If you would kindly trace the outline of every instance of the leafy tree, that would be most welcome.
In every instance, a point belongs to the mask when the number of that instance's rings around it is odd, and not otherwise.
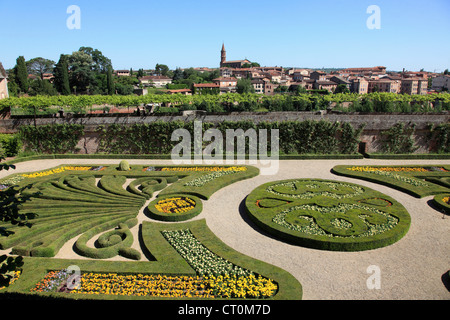
[[[346,85],[344,84],[339,84],[336,88],[334,92],[335,94],[338,93],[350,93],[350,91]]]
[[[137,76],[137,78],[140,78],[144,76],[145,74],[143,69],[138,69]]]
[[[0,193],[0,222],[9,222],[13,225],[25,226],[32,227],[28,222],[28,219],[33,219],[36,215],[32,213],[26,214],[19,214],[19,208],[21,204],[30,198],[21,196],[21,189],[17,190],[13,186]],[[0,255],[0,287],[5,287],[9,286],[10,282],[13,278],[14,271],[23,266],[23,257],[20,256],[14,257],[6,255]],[[6,228],[0,228],[0,235],[5,236],[13,234],[15,232],[10,231]],[[15,165],[9,165],[2,163],[4,164],[0,164],[0,171],[3,170],[15,169]],[[0,161],[5,159],[1,156]]]
[[[80,47],[78,52],[82,52],[92,57],[92,71],[96,72],[97,73],[106,73],[108,70],[108,68],[112,68],[112,64],[110,59],[103,55],[102,52],[97,49],[94,49],[90,47]]]
[[[169,67],[167,65],[161,64],[156,64],[155,69],[155,73],[159,75],[166,76],[167,76],[169,71]]]
[[[55,63],[53,60],[46,59],[41,57],[37,57],[30,60],[26,62],[27,70],[29,74],[33,74],[40,77],[43,81],[44,77],[44,73],[51,73],[53,70]]]
[[[51,83],[47,80],[43,80],[39,78],[35,79],[30,82],[29,93],[31,96],[42,95],[47,95],[52,96],[57,95],[57,91]]]
[[[445,69],[444,71],[444,75],[448,75],[450,73],[448,69]]]
[[[254,93],[254,88],[251,82],[251,80],[247,79],[241,79],[237,81],[237,85],[236,90],[238,93]]]
[[[108,95],[113,95],[115,91],[113,78],[112,73],[112,68],[110,67],[107,72],[107,89]]]
[[[19,56],[16,60],[16,65],[14,68],[14,72],[15,80],[20,90],[20,92],[26,93],[28,90],[28,85],[29,87],[28,80],[28,75],[25,60],[23,56]]]
[[[95,77],[93,70],[94,66],[93,58],[88,54],[82,51],[75,51],[69,58],[69,75],[70,87],[75,88],[75,92],[86,91],[90,85],[94,83]]]
[[[70,89],[68,69],[69,68],[68,63],[69,59],[67,55],[62,54],[61,53],[60,58],[53,71],[54,77],[54,85],[57,91],[63,95],[69,95],[70,93]]]

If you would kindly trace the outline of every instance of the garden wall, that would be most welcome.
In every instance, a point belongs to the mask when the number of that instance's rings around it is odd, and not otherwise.
[[[151,123],[157,121],[169,122],[174,121],[190,122],[196,120],[204,122],[219,123],[226,121],[251,121],[255,123],[266,122],[298,121],[313,120],[317,121],[324,120],[332,122],[349,123],[355,128],[365,125],[359,140],[366,143],[366,153],[380,152],[380,132],[390,129],[397,123],[402,123],[406,126],[415,125],[415,134],[414,139],[418,148],[415,153],[429,153],[430,145],[428,139],[429,125],[437,125],[449,122],[450,117],[449,113],[429,113],[405,114],[387,113],[383,114],[375,113],[366,114],[362,113],[312,112],[272,112],[268,113],[240,112],[224,114],[208,114],[201,112],[193,112],[189,114],[176,114],[140,117],[136,116],[110,115],[86,117],[46,118],[27,118],[0,120],[0,133],[16,133],[20,126],[26,126],[54,124],[80,124],[84,126],[85,135],[80,140],[78,144],[79,152],[90,154],[98,151],[98,134],[96,130],[100,125],[107,126],[112,124],[127,125]]]

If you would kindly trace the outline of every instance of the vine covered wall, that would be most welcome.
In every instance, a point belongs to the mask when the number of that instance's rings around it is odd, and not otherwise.
[[[172,133],[177,129],[186,129],[194,139],[194,121],[155,121],[147,123],[97,125],[94,129],[87,129],[83,124],[50,124],[38,126],[20,126],[19,133],[25,150],[40,153],[74,153],[141,154],[170,154],[172,150],[180,141],[171,141]],[[261,129],[267,129],[270,152],[270,129],[279,129],[279,146],[281,154],[353,154],[358,153],[360,141],[366,141],[371,136],[364,132],[364,125],[356,126],[347,122],[316,120],[262,122],[256,123],[251,121],[243,120],[242,121],[202,122],[202,133],[211,128],[219,129],[225,139],[227,129],[241,129],[245,131],[252,128],[257,132]],[[415,125],[396,124],[387,130],[381,130],[372,137],[377,148],[376,152],[391,153],[412,153],[418,151],[418,145],[421,144],[421,150],[434,153],[448,153],[450,149],[450,123],[430,124],[424,132],[418,133]],[[248,151],[249,142],[246,138],[246,150]],[[202,142],[204,147],[211,142]]]

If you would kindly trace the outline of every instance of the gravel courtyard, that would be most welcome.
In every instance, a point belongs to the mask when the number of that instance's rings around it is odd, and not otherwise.
[[[442,281],[442,277],[450,268],[450,216],[431,208],[427,202],[434,197],[418,199],[407,194],[385,186],[361,180],[334,175],[330,171],[335,165],[419,165],[450,164],[450,160],[395,160],[353,159],[351,160],[283,160],[279,162],[279,169],[277,175],[262,175],[232,184],[218,191],[207,201],[203,202],[203,212],[194,219],[206,219],[208,227],[224,242],[236,250],[249,256],[283,268],[297,278],[303,286],[303,299],[308,300],[387,300],[450,300],[450,293]],[[359,184],[387,194],[402,204],[408,211],[411,216],[411,226],[407,235],[393,245],[373,250],[358,252],[335,252],[310,249],[288,244],[272,238],[259,229],[247,218],[243,209],[243,202],[246,196],[259,185],[267,182],[294,178],[312,178],[337,180]],[[40,160],[18,163],[14,171],[0,171],[0,178],[15,173],[43,170],[64,164],[118,164],[119,160],[91,159]],[[366,283],[373,273],[368,271],[369,266],[377,266],[380,271],[380,289],[370,289]],[[58,258],[81,258],[70,250],[71,244],[66,244],[58,254]],[[129,164],[171,164],[171,160],[129,160]],[[9,252],[5,250],[0,254]]]

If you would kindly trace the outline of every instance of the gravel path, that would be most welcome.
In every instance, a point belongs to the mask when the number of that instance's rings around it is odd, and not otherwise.
[[[259,176],[230,185],[218,191],[207,201],[203,205],[203,212],[194,219],[205,218],[210,229],[225,243],[241,253],[283,268],[297,278],[303,286],[305,300],[315,299],[374,300],[450,300],[450,293],[442,283],[442,277],[450,268],[450,217],[430,207],[427,203],[432,197],[418,199],[385,186],[360,180],[333,175],[329,170],[336,165],[373,165],[450,164],[450,160],[389,160],[359,159],[357,160],[297,160],[281,161],[278,173],[273,176]],[[401,240],[387,247],[361,252],[333,252],[304,248],[279,241],[268,236],[247,219],[241,207],[246,196],[256,187],[267,182],[293,178],[307,178],[330,179],[360,184],[387,194],[405,206],[412,218],[410,230]],[[0,178],[16,173],[48,169],[63,164],[117,164],[118,160],[68,159],[62,160],[41,160],[19,163],[14,171],[0,171]],[[367,268],[374,265],[380,269],[380,289],[369,289],[366,282],[373,273],[368,273]],[[59,258],[79,258],[71,249],[73,242],[69,241],[58,253]],[[130,164],[170,164],[169,160],[129,160]],[[140,214],[139,219],[149,219]]]

